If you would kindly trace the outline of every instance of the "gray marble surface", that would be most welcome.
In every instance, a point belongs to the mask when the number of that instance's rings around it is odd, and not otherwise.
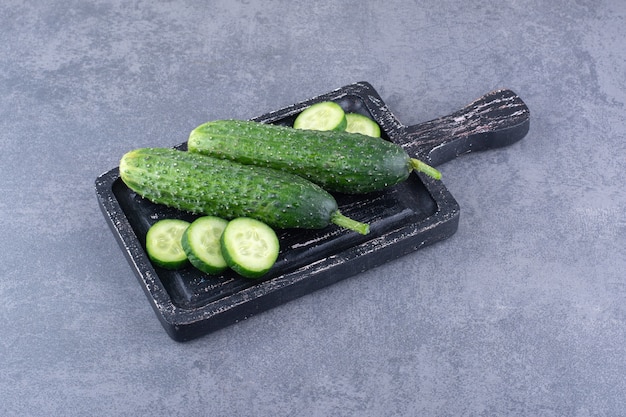
[[[388,1],[305,2],[271,1],[42,1],[4,0],[0,6],[0,300],[0,416],[626,416],[626,60],[624,52],[626,5],[622,0]],[[518,93],[531,109],[531,129],[523,141],[506,148],[468,155],[440,166],[446,185],[461,206],[459,231],[447,240],[189,343],[174,343],[163,330],[99,210],[94,190],[95,177],[117,165],[122,153],[139,146],[170,146],[182,142],[193,127],[212,118],[251,118],[359,80],[370,81],[402,123],[413,124],[446,115],[495,88],[509,88]]]

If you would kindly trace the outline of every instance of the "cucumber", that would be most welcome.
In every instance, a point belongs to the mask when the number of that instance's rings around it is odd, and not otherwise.
[[[228,266],[222,254],[220,239],[228,221],[224,219],[213,216],[202,216],[193,221],[184,233],[181,240],[183,250],[192,265],[203,272],[210,274],[216,274],[225,270]]]
[[[228,220],[238,217],[253,217],[275,228],[300,228],[319,229],[335,224],[365,235],[369,232],[369,226],[346,217],[341,213],[333,196],[317,185],[296,175],[278,171],[273,169],[241,164],[234,162],[170,148],[143,148],[130,151],[121,158],[119,169],[121,179],[128,187],[150,201],[193,213],[217,216]]]
[[[296,118],[293,125],[295,129],[326,131],[331,130],[342,131],[346,128],[347,124],[346,116],[344,111],[340,105],[331,101],[325,101],[311,105],[301,112]]]
[[[347,125],[344,131],[351,133],[358,133],[373,137],[380,137],[381,133],[380,126],[373,120],[368,117],[358,113],[347,113],[346,116]]]
[[[386,140],[349,132],[300,130],[284,126],[237,120],[219,120],[205,123],[195,128],[190,134],[187,144],[188,150],[192,152],[235,161],[241,163],[268,167],[298,175],[316,183],[328,191],[352,194],[360,194],[379,190],[406,180],[412,171],[420,171],[439,180],[441,174],[437,170],[418,160],[410,157],[400,146]]]
[[[229,222],[224,230],[220,240],[221,249],[228,266],[240,275],[249,278],[258,278],[266,274],[276,262],[279,252],[279,241],[274,230],[264,223],[251,218],[238,218]]]
[[[161,267],[168,269],[179,269],[186,265],[188,260],[180,240],[190,224],[189,222],[177,219],[164,219],[156,222],[149,228],[146,237],[146,251],[151,261]]]

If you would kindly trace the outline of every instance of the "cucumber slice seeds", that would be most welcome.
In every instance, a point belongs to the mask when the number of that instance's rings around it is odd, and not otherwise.
[[[224,230],[221,239],[221,245],[222,253],[229,267],[242,276],[249,278],[258,278],[267,273],[276,261],[279,253],[279,242],[275,231],[263,222],[250,218],[242,217],[230,221]]]
[[[358,133],[369,136],[377,138],[381,136],[381,130],[379,125],[373,120],[368,117],[358,113],[347,113],[346,115],[347,125],[345,129],[346,132],[354,133]]]
[[[161,267],[168,269],[178,269],[184,266],[188,260],[181,243],[181,237],[190,225],[187,221],[176,219],[165,219],[155,222],[149,229],[146,235],[146,250],[148,255],[152,262]]]
[[[205,216],[195,219],[184,233],[181,242],[187,257],[192,265],[203,272],[210,274],[216,274],[225,270],[228,266],[222,254],[220,240],[223,231],[228,223],[227,220],[213,216]]]
[[[345,112],[339,104],[331,101],[324,101],[312,105],[301,112],[294,121],[293,127],[297,129],[327,131],[332,130],[343,131],[347,124]]]

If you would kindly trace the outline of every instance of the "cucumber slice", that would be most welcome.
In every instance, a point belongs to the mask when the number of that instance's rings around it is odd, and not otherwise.
[[[380,137],[381,133],[380,126],[373,120],[368,117],[358,113],[347,113],[346,115],[347,125],[345,131],[352,133],[358,133],[369,136],[376,137]]]
[[[182,236],[191,223],[177,219],[164,219],[156,222],[149,229],[146,235],[146,251],[151,261],[158,266],[168,269],[178,269],[186,265],[188,259],[182,247],[181,240]]]
[[[250,218],[242,217],[230,221],[224,230],[221,239],[221,249],[227,264],[237,273],[248,278],[259,278],[269,271],[276,261],[279,253],[279,242],[276,233],[271,227],[260,221]]]
[[[222,254],[220,240],[223,231],[228,223],[228,220],[213,216],[204,216],[194,220],[184,233],[181,241],[183,249],[188,259],[193,266],[202,271],[209,274],[216,274],[225,270],[228,266]]]
[[[343,131],[347,125],[346,116],[344,111],[339,104],[331,101],[324,101],[312,105],[301,112],[294,121],[293,127],[297,129],[314,130],[326,131],[333,130]]]

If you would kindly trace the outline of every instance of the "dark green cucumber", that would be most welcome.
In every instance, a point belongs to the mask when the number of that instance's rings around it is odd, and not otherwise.
[[[241,120],[219,120],[205,123],[194,129],[190,134],[187,145],[190,152],[233,160],[241,163],[268,167],[296,174],[318,184],[328,191],[355,194],[365,193],[382,189],[406,180],[412,171],[421,171],[435,178],[440,178],[440,174],[437,170],[418,160],[410,157],[400,146],[386,140],[350,132],[300,130],[289,127]]]
[[[300,228],[319,229],[334,224],[365,234],[369,231],[368,225],[353,220],[341,214],[334,197],[317,185],[298,176],[268,168],[246,165],[170,148],[143,148],[128,152],[121,159],[119,168],[121,180],[131,189],[151,201],[193,213],[217,216],[226,219],[241,217],[255,218],[275,228]]]

